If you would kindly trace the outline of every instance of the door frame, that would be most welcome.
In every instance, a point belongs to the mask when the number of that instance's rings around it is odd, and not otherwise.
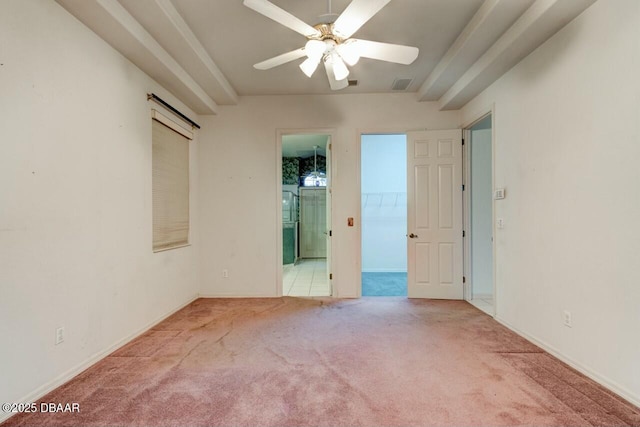
[[[276,129],[276,196],[275,200],[276,204],[275,208],[276,216],[276,260],[277,264],[276,269],[275,288],[277,297],[283,297],[283,249],[282,230],[283,224],[281,212],[282,206],[282,137],[288,135],[328,135],[332,144],[336,143],[336,130],[333,128],[303,128],[301,129]],[[330,188],[334,188],[333,178],[336,161],[335,150],[330,157],[331,166],[327,168],[327,176]],[[333,239],[328,239],[327,244],[328,245],[327,251],[330,255],[331,259],[327,260],[333,268],[334,264],[334,252],[329,246],[333,244]],[[336,285],[332,279],[329,279],[331,296],[337,296]],[[331,222],[333,225],[333,204],[329,210]]]
[[[463,277],[465,278],[464,289],[464,300],[469,301],[473,298],[473,273],[471,263],[471,209],[470,211],[472,184],[470,179],[471,165],[470,149],[472,144],[471,135],[471,128],[476,124],[490,115],[491,119],[491,182],[492,194],[495,187],[495,147],[496,143],[495,132],[495,104],[474,115],[474,119],[463,126],[463,139],[465,143],[463,147],[463,183],[465,190],[463,193],[463,227],[466,232],[466,236],[463,240]],[[496,223],[495,200],[492,196],[492,235],[494,239],[492,247],[493,315],[491,316],[496,317],[498,302],[496,272],[497,265],[496,260]]]

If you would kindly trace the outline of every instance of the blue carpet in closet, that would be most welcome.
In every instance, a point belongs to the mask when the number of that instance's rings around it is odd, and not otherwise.
[[[407,296],[407,272],[362,272],[362,296]]]

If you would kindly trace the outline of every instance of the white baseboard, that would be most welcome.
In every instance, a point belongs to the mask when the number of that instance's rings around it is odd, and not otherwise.
[[[88,359],[63,373],[54,379],[39,387],[22,398],[17,400],[16,403],[26,403],[35,402],[47,394],[70,380],[82,372],[141,335],[165,319],[187,306],[200,297],[197,295],[187,302],[155,319],[128,336],[118,341],[107,348],[89,357]],[[0,423],[17,414],[4,412],[0,414]]]
[[[253,295],[236,295],[214,294],[200,294],[198,298],[213,299],[222,299],[226,298],[230,299],[251,298],[278,298],[284,295],[277,296],[279,295],[268,294],[270,295],[265,294]]]
[[[590,368],[579,363],[573,360],[569,357],[563,354],[554,347],[541,340],[514,327],[499,317],[494,316],[494,319],[507,328],[536,345],[560,360],[578,371],[636,406],[640,407],[640,396],[635,395],[629,390],[617,383],[594,371]]]

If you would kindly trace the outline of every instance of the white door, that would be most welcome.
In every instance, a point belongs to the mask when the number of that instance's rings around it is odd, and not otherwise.
[[[407,170],[408,204],[407,208],[408,294],[410,298],[463,299],[463,239],[462,216],[462,131],[458,130],[408,132],[407,137]]]

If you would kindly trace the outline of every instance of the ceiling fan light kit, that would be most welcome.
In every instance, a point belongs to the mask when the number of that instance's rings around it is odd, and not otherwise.
[[[307,77],[311,78],[312,76],[315,72],[320,62],[321,58],[317,59],[309,57],[306,60],[301,63],[299,67],[304,73]]]
[[[347,79],[350,73],[347,65],[352,66],[356,65],[361,57],[408,65],[416,59],[419,52],[418,48],[349,38],[391,0],[353,0],[340,16],[331,13],[330,0],[327,14],[320,17],[322,23],[312,27],[284,10],[266,0],[244,0],[244,5],[265,16],[305,36],[308,40],[304,47],[255,64],[255,69],[266,70],[306,56],[306,58],[299,66],[305,75],[311,78],[322,60],[332,90],[341,90],[349,85]]]
[[[333,51],[326,59],[332,61],[334,75],[336,80],[341,81],[346,79],[349,75],[349,71],[347,67],[342,59],[337,53],[338,52]]]
[[[308,58],[317,60],[318,63],[322,57],[327,49],[325,44],[322,40],[310,39],[305,45],[305,53]]]
[[[344,61],[344,62],[350,66],[354,66],[359,62],[360,58],[356,44],[356,40],[348,40],[335,47],[338,53]]]

